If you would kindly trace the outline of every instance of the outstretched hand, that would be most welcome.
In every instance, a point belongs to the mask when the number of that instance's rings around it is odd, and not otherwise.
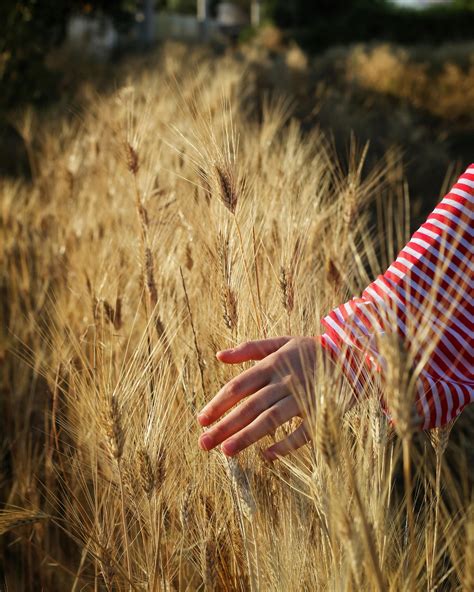
[[[203,409],[198,415],[198,421],[203,426],[208,426],[218,421],[199,438],[200,447],[208,451],[222,443],[221,449],[227,456],[233,456],[265,436],[274,433],[277,428],[296,416],[303,417],[303,421],[298,428],[285,438],[267,449],[264,454],[268,460],[273,460],[278,456],[283,456],[300,447],[309,440],[309,433],[304,418],[309,398],[312,392],[315,373],[316,355],[318,344],[317,339],[312,337],[292,337],[286,336],[243,343],[235,348],[217,352],[217,359],[224,363],[236,364],[252,360],[259,363],[229,381]],[[222,418],[227,411],[244,398],[248,399]]]

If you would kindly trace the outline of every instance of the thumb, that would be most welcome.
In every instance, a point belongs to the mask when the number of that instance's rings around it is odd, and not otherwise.
[[[279,349],[289,341],[292,339],[288,336],[279,337],[245,342],[231,349],[219,351],[216,355],[219,361],[230,364],[234,364],[252,360],[257,361],[262,359]]]

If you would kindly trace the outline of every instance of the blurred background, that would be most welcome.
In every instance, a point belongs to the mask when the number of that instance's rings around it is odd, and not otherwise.
[[[25,143],[25,114],[33,111],[36,118],[72,118],[84,107],[84,87],[100,93],[121,86],[131,71],[158,68],[160,51],[166,43],[185,43],[191,53],[198,47],[218,56],[230,51],[243,62],[252,81],[252,93],[242,89],[250,117],[260,117],[262,98],[266,94],[286,96],[293,106],[293,113],[307,131],[319,127],[327,132],[343,162],[346,156],[352,131],[360,143],[370,142],[368,166],[384,156],[389,147],[395,147],[402,158],[411,196],[415,221],[420,220],[434,205],[456,174],[474,160],[474,0],[236,0],[230,3],[213,0],[73,0],[62,2],[50,0],[2,0],[0,8],[0,175],[29,179],[35,173],[28,152],[35,147],[35,134]]]

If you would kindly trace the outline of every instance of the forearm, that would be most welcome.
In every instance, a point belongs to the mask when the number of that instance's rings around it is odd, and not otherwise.
[[[384,376],[387,365],[378,343],[378,337],[386,333],[396,333],[405,345],[417,375],[414,403],[423,429],[439,426],[453,420],[474,397],[473,356],[472,338],[473,324],[473,285],[472,268],[474,167],[471,166],[414,235],[387,271],[366,288],[360,298],[355,298],[331,311],[322,321],[326,333],[320,338],[323,345],[339,363],[358,397],[368,392],[368,379],[373,383],[374,373]]]

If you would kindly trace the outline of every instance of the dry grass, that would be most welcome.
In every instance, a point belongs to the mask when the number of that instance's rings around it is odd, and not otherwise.
[[[207,455],[198,449],[196,411],[236,372],[216,362],[215,350],[261,335],[318,334],[320,316],[350,295],[361,291],[408,238],[402,174],[391,153],[369,176],[361,173],[365,152],[352,143],[350,171],[342,172],[321,133],[304,134],[282,101],[265,102],[260,122],[249,122],[241,102],[242,64],[228,56],[214,62],[196,51],[191,59],[185,47],[169,46],[153,74],[131,77],[127,87],[92,100],[80,121],[52,121],[41,124],[42,149],[35,156],[37,174],[31,186],[4,181],[0,183],[2,420],[0,491],[2,501],[0,555],[5,590],[436,590],[471,589],[473,561],[473,510],[464,446],[456,450],[456,462],[449,466],[443,461],[449,433],[435,435],[433,453],[425,435],[396,434],[389,428],[372,393],[344,416],[338,404],[349,393],[342,377],[319,370],[315,396],[321,410],[311,421],[317,439],[290,459],[267,466],[255,447],[229,462],[218,450]],[[375,199],[380,206],[379,227],[371,228],[367,205]],[[400,473],[404,448],[405,485]],[[410,417],[398,398],[401,417]],[[404,379],[406,367],[391,373]],[[392,384],[396,398],[403,384]]]
[[[360,46],[356,47],[349,53],[346,68],[348,80],[359,84],[362,88],[402,99],[415,107],[424,109],[436,116],[451,120],[462,118],[472,120],[472,105],[474,101],[474,48],[471,49],[468,66],[464,67],[447,57],[437,72],[432,72],[431,60],[414,59],[406,49],[386,44],[370,48]]]

